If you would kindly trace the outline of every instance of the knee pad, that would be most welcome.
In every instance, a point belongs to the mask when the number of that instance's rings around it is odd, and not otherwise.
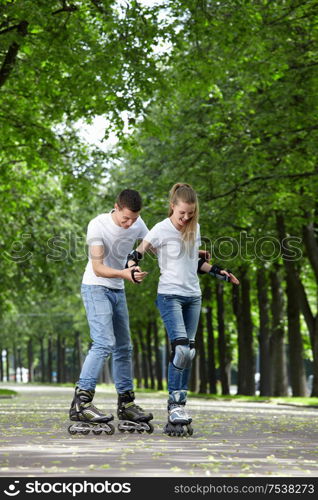
[[[196,352],[195,346],[195,342],[194,340],[190,340],[189,342],[190,352],[190,356],[191,362],[195,356]]]
[[[194,340],[190,340],[189,343],[190,353],[188,362],[187,367],[188,368],[192,367],[191,366],[191,363],[195,356],[196,352],[195,346],[195,342]]]
[[[180,338],[175,340],[175,341],[171,343],[172,350],[171,357],[171,361],[175,368],[182,370],[186,368],[191,361],[190,352],[189,339],[185,338]]]

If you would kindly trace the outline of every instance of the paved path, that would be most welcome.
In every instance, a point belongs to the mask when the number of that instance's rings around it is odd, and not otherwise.
[[[0,476],[102,476],[143,477],[147,476],[200,477],[276,476],[285,477],[318,477],[318,409],[260,403],[220,402],[192,398],[189,402],[189,409],[193,417],[194,435],[190,438],[172,438],[162,434],[162,427],[166,420],[166,395],[156,393],[138,393],[138,404],[154,412],[154,434],[123,434],[116,431],[111,437],[104,434],[96,437],[92,434],[71,436],[67,433],[68,421],[68,410],[74,389],[44,386],[22,385],[12,386],[2,384],[0,387],[14,388],[20,394],[12,399],[0,399]],[[114,393],[98,387],[95,400],[96,404],[108,412],[115,412],[116,400]]]

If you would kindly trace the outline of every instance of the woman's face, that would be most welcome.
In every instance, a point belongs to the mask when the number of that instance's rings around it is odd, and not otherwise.
[[[192,218],[194,216],[195,210],[195,203],[191,204],[180,201],[176,204],[171,204],[171,209],[172,207],[173,212],[170,218],[177,229],[181,230]]]

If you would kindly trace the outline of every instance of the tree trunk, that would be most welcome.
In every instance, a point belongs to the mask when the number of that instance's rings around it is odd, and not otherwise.
[[[0,69],[0,87],[3,86],[10,75],[16,63],[18,53],[20,48],[20,44],[15,41],[13,41],[10,45],[4,58],[2,65]],[[28,31],[28,21],[22,20],[16,27],[20,40],[27,35]]]
[[[272,325],[272,333],[270,341],[271,359],[272,360],[271,367],[272,367],[271,374],[272,393],[273,397],[288,396],[288,385],[287,366],[284,341],[284,314],[283,293],[279,273],[279,266],[276,266],[276,269],[271,271],[270,276],[272,301],[271,299]]]
[[[33,344],[32,339],[31,337],[28,341],[27,347],[28,357],[28,382],[32,382],[33,380]]]
[[[307,255],[310,262],[315,275],[316,281],[318,284],[318,244],[315,233],[315,228],[313,222],[308,223],[310,224],[303,226],[303,239],[305,246]]]
[[[14,377],[14,381],[17,382],[18,382],[18,358],[17,351],[15,343],[13,345],[13,363]]]
[[[313,352],[313,374],[314,376],[311,396],[318,397],[318,312],[315,316],[307,313],[306,323],[310,332],[311,340],[311,344]],[[303,239],[305,246],[307,255],[315,275],[316,280],[316,284],[318,287],[318,244],[315,232],[314,224],[312,222],[303,227]],[[309,303],[307,307],[310,308]]]
[[[7,381],[10,381],[10,361],[9,357],[10,353],[9,354],[9,350],[7,347],[6,352],[6,375]]]
[[[53,363],[53,351],[52,340],[51,336],[49,336],[48,343],[48,352],[47,371],[47,378],[49,383],[52,383],[52,379]]]
[[[159,346],[159,342],[158,327],[156,319],[152,322],[152,326],[154,335],[155,358],[155,366],[157,385],[157,390],[163,390],[162,375],[162,369],[160,351]]]
[[[165,356],[166,366],[165,373],[166,381],[168,381],[168,369],[171,355],[171,351],[170,342],[166,329],[165,330]]]
[[[79,374],[81,369],[82,363],[81,342],[81,336],[79,331],[75,330],[74,333],[74,362],[73,379],[73,383],[76,383]],[[110,375],[109,364],[107,363],[108,376],[110,380]]]
[[[238,335],[238,353],[239,357],[238,364],[238,394],[249,395],[255,395],[255,382],[254,378],[255,368],[255,364],[253,348],[253,327],[250,308],[250,284],[247,275],[247,271],[241,268],[240,274],[241,278],[240,293],[238,287],[233,287],[233,308],[237,319]]]
[[[307,310],[305,305],[305,301],[302,301],[300,296],[301,292],[300,281],[297,277],[296,267],[293,260],[293,255],[290,250],[287,241],[284,218],[282,214],[276,214],[276,220],[277,228],[282,248],[284,248],[284,257],[283,261],[286,273],[286,281],[287,305],[288,327],[290,378],[293,396],[306,396],[306,382],[303,358],[303,342],[300,327],[300,306],[302,305],[303,311],[306,315]]]
[[[225,333],[224,312],[224,288],[223,283],[217,281],[216,286],[217,308],[218,330],[218,348],[219,360],[220,378],[222,390],[222,395],[226,395],[230,394],[230,381],[231,359]]]
[[[270,369],[271,365],[270,350],[270,341],[269,318],[269,305],[267,287],[268,287],[265,268],[260,268],[257,272],[257,288],[259,311],[259,321],[260,325],[259,329],[260,373],[260,396],[270,396],[272,391],[271,386],[271,376]]]
[[[306,385],[305,372],[303,358],[303,342],[300,327],[300,317],[299,302],[297,298],[297,294],[291,279],[287,277],[287,286],[286,290],[287,296],[287,305],[288,327],[289,350],[290,382],[291,382],[292,392],[293,396],[306,396]]]
[[[66,346],[65,342],[66,342],[65,338],[62,338],[61,341],[61,356],[62,354],[61,365],[62,371],[61,375],[62,383],[65,383],[66,381],[66,362],[65,364],[66,357],[65,359],[66,351]]]
[[[150,379],[150,387],[151,389],[155,389],[155,383],[153,369],[153,365],[152,361],[153,357],[153,352],[151,342],[151,341],[152,322],[148,321],[146,331],[146,335],[147,355],[148,363]]]
[[[0,348],[0,381],[3,382],[4,380],[4,376],[3,363],[2,350],[3,352],[1,345]]]
[[[142,333],[143,331],[141,327],[140,329],[140,342],[141,352],[142,364],[141,362],[142,368],[142,377],[144,382],[143,383],[143,387],[147,389],[149,388],[149,374],[148,363],[147,358],[145,345],[142,337]]]
[[[57,382],[60,383],[61,383],[61,370],[62,372],[61,365],[61,349],[60,340],[60,336],[58,333],[56,346],[57,356]]]
[[[19,346],[16,353],[17,356],[16,363],[15,363],[18,369],[16,369],[16,376],[18,380],[16,381],[22,382],[22,368],[21,353],[21,349]],[[28,359],[29,357],[29,351],[28,353]],[[28,352],[29,350],[29,345],[28,347]],[[32,374],[31,372],[31,376],[32,378]],[[30,375],[30,372],[29,373]]]
[[[134,338],[133,340],[133,344],[134,362],[134,378],[136,378],[136,386],[137,388],[141,388],[142,384],[140,369],[140,359],[139,352],[138,343]]]
[[[206,358],[204,342],[203,329],[202,314],[200,314],[196,338],[196,343],[198,347],[199,357],[200,355],[199,374],[200,381],[199,386],[199,393],[207,393],[207,387],[206,364]]]
[[[43,384],[46,381],[45,376],[45,371],[46,373],[45,366],[45,362],[44,343],[44,339],[42,338],[40,338],[40,379]]]
[[[215,355],[215,344],[213,328],[212,300],[210,281],[204,288],[203,294],[203,298],[206,304],[206,311],[205,318],[206,316],[207,338],[207,345],[208,367],[208,375],[207,379],[209,388],[209,394],[217,394],[216,376]]]
[[[108,384],[109,384],[112,382],[111,371],[109,361],[110,363],[110,357],[107,357],[107,358],[104,363],[103,368],[103,383]]]
[[[191,392],[198,392],[198,386],[199,386],[198,382],[200,377],[199,376],[199,367],[198,363],[201,362],[199,355],[196,355],[193,359],[192,361],[190,379],[189,384],[189,388]]]

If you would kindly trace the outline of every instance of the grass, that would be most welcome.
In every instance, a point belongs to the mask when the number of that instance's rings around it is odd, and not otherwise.
[[[248,402],[259,402],[275,404],[289,404],[301,406],[305,406],[318,407],[318,397],[278,397],[260,396],[232,395],[210,394],[205,394],[188,391],[188,395],[191,397],[220,401],[229,401]],[[150,389],[137,388],[139,389],[135,389],[135,393],[155,393],[163,395],[167,394],[167,390],[161,391]]]
[[[318,407],[318,397],[272,397],[256,396],[234,395],[224,395],[208,394],[204,394],[189,392],[189,396],[206,399],[211,399],[217,401],[231,401],[254,402],[260,402],[276,404],[290,404],[302,406],[311,406]]]
[[[216,401],[241,402],[259,402],[275,404],[280,404],[300,406],[318,407],[318,397],[270,397],[256,396],[234,395],[208,394],[197,393],[188,391],[189,396],[192,397],[212,400]],[[135,393],[145,393],[161,395],[165,395],[168,393],[165,387],[163,391],[158,391],[154,389],[135,388]],[[15,396],[17,392],[10,390],[0,388],[0,397],[6,397]],[[59,387],[74,387],[74,384],[70,383],[54,383],[50,384],[44,384],[42,386],[49,385]],[[113,384],[104,384],[97,384],[102,389],[107,389],[115,392],[115,388]],[[41,383],[34,383],[34,385],[42,385]]]
[[[3,397],[12,397],[18,394],[17,393],[17,392],[12,390],[4,389],[0,389],[0,398]]]

